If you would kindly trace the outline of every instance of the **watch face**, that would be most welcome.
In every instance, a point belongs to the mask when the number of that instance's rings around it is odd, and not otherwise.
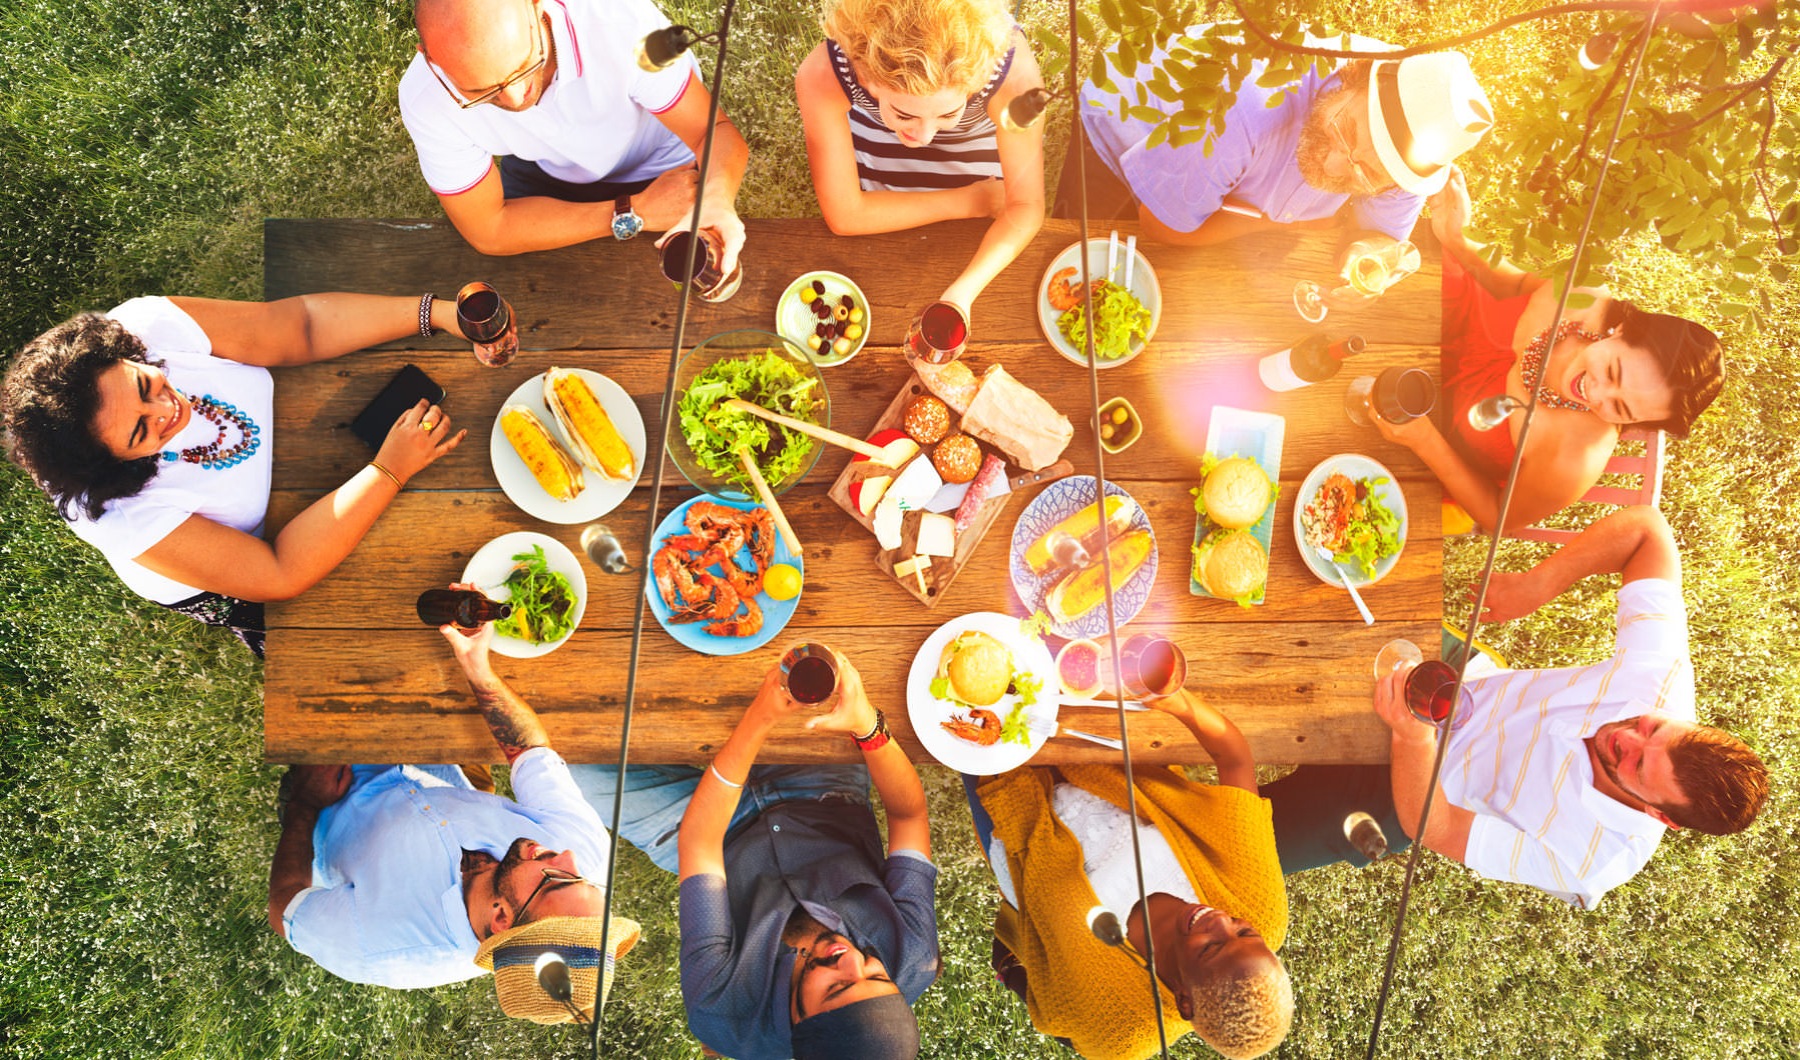
[[[634,213],[615,214],[611,223],[612,232],[616,239],[625,240],[632,238],[641,231],[643,223],[640,217]]]

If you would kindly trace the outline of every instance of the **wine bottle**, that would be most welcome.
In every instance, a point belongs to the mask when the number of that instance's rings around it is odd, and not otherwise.
[[[1323,333],[1314,333],[1290,348],[1266,356],[1259,361],[1258,375],[1266,386],[1275,391],[1287,391],[1329,379],[1337,373],[1344,359],[1363,350],[1366,343],[1360,335],[1352,335],[1332,344]]]
[[[416,606],[419,617],[427,625],[436,627],[451,624],[467,629],[476,629],[488,622],[508,618],[513,610],[509,603],[494,601],[477,590],[429,589],[419,595]]]

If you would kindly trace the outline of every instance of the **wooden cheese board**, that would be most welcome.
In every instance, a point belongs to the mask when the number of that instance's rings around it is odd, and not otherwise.
[[[928,557],[928,565],[913,554],[924,512],[906,511],[901,529],[901,548],[880,548],[877,560],[882,569],[927,607],[936,606],[996,520],[1010,503],[1014,489],[1063,477],[1073,470],[1065,459],[1036,472],[1025,472],[1008,462],[1002,469],[1010,488],[990,492],[967,527],[955,536],[953,554]],[[862,527],[878,537],[873,516],[863,512],[851,495],[851,486],[871,478],[896,475],[898,469],[858,458],[847,465],[827,494]],[[912,373],[876,422],[873,436],[902,427],[908,405],[916,398],[931,393],[916,373]],[[1006,456],[989,443],[977,441],[985,461],[990,455],[1005,462]],[[921,560],[916,574],[896,573],[896,568],[916,558]],[[929,461],[932,446],[923,446],[914,460]],[[951,434],[960,427],[960,417],[952,410]]]

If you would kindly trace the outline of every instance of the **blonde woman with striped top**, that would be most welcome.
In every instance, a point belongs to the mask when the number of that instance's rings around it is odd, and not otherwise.
[[[857,235],[901,230],[945,220],[988,217],[995,219],[974,257],[941,296],[967,310],[988,283],[1017,256],[1041,226],[1044,206],[1042,124],[1017,133],[998,128],[998,120],[1013,97],[1043,84],[1038,65],[1000,0],[830,0],[821,23],[827,39],[812,51],[796,72],[796,90],[815,188],[825,220],[835,233]]]

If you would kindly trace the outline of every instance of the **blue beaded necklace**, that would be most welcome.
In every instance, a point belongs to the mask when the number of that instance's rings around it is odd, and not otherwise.
[[[249,458],[260,447],[260,430],[247,415],[230,403],[205,395],[190,399],[193,410],[218,428],[218,436],[210,444],[182,449],[179,453],[167,450],[160,454],[164,461],[172,462],[178,459],[211,470],[231,467]],[[235,425],[241,434],[238,442],[229,448],[224,448],[228,424]]]

